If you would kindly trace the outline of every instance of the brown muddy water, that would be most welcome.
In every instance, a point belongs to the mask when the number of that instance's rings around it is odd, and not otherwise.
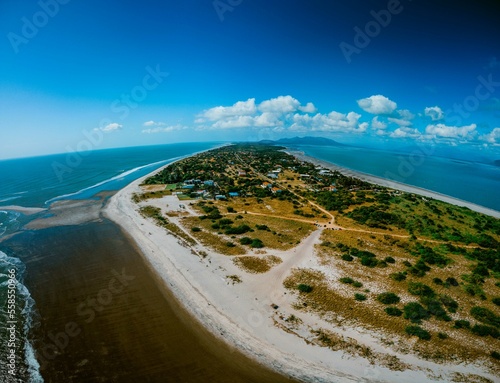
[[[13,250],[27,266],[26,284],[36,303],[40,324],[34,330],[34,343],[44,382],[92,382],[204,382],[270,382],[277,383],[294,381],[269,370],[233,350],[204,329],[184,311],[168,291],[163,291],[132,241],[114,224],[108,220],[97,223],[89,223],[76,226],[64,226],[24,232],[2,243],[2,247]]]

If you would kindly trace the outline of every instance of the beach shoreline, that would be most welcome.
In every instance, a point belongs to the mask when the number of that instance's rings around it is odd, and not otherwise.
[[[229,257],[219,255],[199,244],[189,247],[179,239],[140,214],[137,206],[132,200],[132,194],[141,192],[140,184],[147,178],[168,167],[170,163],[132,182],[113,196],[104,208],[104,215],[119,225],[133,239],[147,263],[164,289],[171,293],[195,321],[227,344],[259,363],[287,377],[306,382],[393,382],[432,381],[424,372],[428,367],[444,372],[448,369],[432,363],[422,362],[419,368],[397,372],[384,367],[371,365],[366,359],[350,356],[346,358],[344,352],[333,352],[327,348],[310,345],[306,339],[289,334],[276,326],[276,316],[269,303],[281,298],[275,292],[259,295],[259,291],[251,291],[245,283],[247,278],[254,282],[260,278],[246,275],[244,284],[232,286],[225,280],[224,274],[241,273],[232,263]],[[332,164],[304,156],[299,159],[332,168]],[[318,241],[321,228],[304,240],[312,245]],[[288,252],[292,258],[303,249],[300,245]],[[380,184],[383,180],[370,176],[369,182]],[[420,194],[418,188],[410,187],[409,192]],[[308,264],[304,256],[300,264],[291,264],[295,266]],[[360,177],[349,170],[341,169],[350,175]],[[207,258],[197,256],[202,251],[208,254]],[[429,197],[435,198],[437,194],[430,194]],[[389,187],[399,189],[391,183]],[[337,170],[342,168],[333,166]]]
[[[495,210],[447,195],[437,192],[412,185],[399,182],[380,177],[354,170],[343,167],[330,162],[312,157],[307,155],[303,152],[294,150],[288,148],[284,151],[302,161],[309,162],[322,167],[339,172],[344,175],[360,179],[366,182],[393,189],[435,199],[455,205],[465,207],[477,212],[491,216],[495,218],[500,218],[500,211]]]

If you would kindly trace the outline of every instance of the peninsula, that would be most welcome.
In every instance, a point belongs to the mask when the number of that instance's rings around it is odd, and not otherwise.
[[[136,242],[158,279],[201,324],[232,346],[284,375],[306,382],[424,382],[428,381],[493,382],[500,372],[500,219],[420,194],[418,189],[404,191],[366,181],[323,163],[314,163],[287,153],[284,147],[262,144],[236,144],[212,150],[179,160],[132,183],[112,197],[106,208],[106,214],[125,229]]]

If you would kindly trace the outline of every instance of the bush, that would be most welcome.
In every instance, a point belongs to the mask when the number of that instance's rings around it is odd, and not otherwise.
[[[389,315],[392,316],[396,316],[398,317],[402,315],[403,313],[404,312],[399,309],[395,307],[391,306],[390,307],[386,307],[384,311]]]
[[[483,323],[497,327],[500,327],[500,317],[498,316],[490,310],[486,308],[476,306],[472,308],[471,307],[470,313],[475,319]]]
[[[366,295],[359,293],[354,294],[355,300],[360,301],[365,301],[367,299]]]
[[[227,208],[227,212],[230,213],[234,213],[236,212],[234,208],[229,206]]]
[[[201,228],[197,227],[193,227],[192,226],[191,231],[196,232],[200,232],[201,230]]]
[[[231,242],[227,242],[226,245],[226,246],[231,248],[237,246],[235,244]]]
[[[248,225],[244,224],[236,227],[230,227],[226,229],[225,234],[229,235],[234,234],[238,235],[239,234],[243,234],[252,230]]]
[[[225,226],[233,224],[233,221],[229,219],[225,218],[219,220],[219,224],[222,226]]]
[[[363,266],[372,267],[373,267],[377,266],[378,262],[379,261],[375,258],[366,256],[362,256],[364,257],[361,257],[360,261]]]
[[[252,243],[252,239],[248,237],[244,237],[240,239],[240,244],[244,245],[248,245]]]
[[[451,319],[443,308],[441,304],[441,302],[436,299],[432,298],[422,298],[421,301],[423,303],[427,306],[427,310],[430,314],[434,315],[437,319],[447,321],[451,321]]]
[[[390,256],[387,257],[383,260],[387,263],[389,263],[394,264],[396,262],[394,258]]]
[[[456,320],[455,323],[454,328],[459,329],[463,328],[470,329],[470,322],[466,320]]]
[[[449,337],[446,333],[440,332],[438,334],[438,338],[443,340],[448,338]]]
[[[307,284],[299,284],[297,287],[297,289],[301,292],[308,293],[312,291],[313,289],[313,287]]]
[[[408,290],[411,294],[423,297],[433,297],[435,294],[432,288],[422,283],[418,282],[410,282],[408,286]]]
[[[440,295],[439,298],[441,302],[447,309],[450,313],[456,313],[456,312],[458,308],[459,307],[457,302],[452,298],[450,296],[446,295],[442,294],[444,295]]]
[[[265,246],[263,242],[259,239],[253,239],[251,244],[249,245],[253,248],[263,248]]]
[[[257,230],[259,230],[270,231],[269,227],[266,225],[261,225],[257,224],[256,226]]]
[[[500,360],[500,353],[496,351],[492,351],[490,354],[492,358],[493,357],[495,359]]]
[[[398,273],[394,273],[390,274],[390,276],[393,280],[398,281],[402,281],[406,279],[406,274],[403,272],[396,272]]]
[[[458,286],[458,282],[455,278],[451,277],[448,277],[446,280],[446,282],[448,285],[455,286],[455,287]]]
[[[363,284],[362,283],[358,281],[354,281],[352,284],[354,288],[355,287],[358,288],[363,286]]]
[[[405,332],[410,335],[415,336],[416,336],[420,339],[424,340],[428,340],[432,339],[430,333],[419,326],[411,325],[413,326],[408,326],[405,328]]]
[[[349,261],[349,262],[353,260],[353,257],[350,255],[348,254],[344,254],[340,257],[345,261]]]
[[[433,283],[437,285],[443,285],[443,281],[439,278],[433,278]]]
[[[349,284],[351,284],[355,281],[352,278],[348,277],[343,277],[338,280],[342,283]]]
[[[489,326],[477,324],[471,328],[471,332],[479,336],[487,336],[489,335],[494,338],[498,338],[500,337],[500,333],[496,328]]]
[[[403,307],[404,313],[404,318],[409,320],[414,323],[421,323],[422,319],[426,320],[426,319],[430,318],[430,313],[421,305],[417,302],[411,302],[407,304]]]
[[[496,297],[492,299],[492,301],[495,305],[500,306],[500,297]]]
[[[378,295],[377,298],[378,301],[384,304],[395,304],[400,302],[400,298],[395,294],[391,292],[385,292]]]

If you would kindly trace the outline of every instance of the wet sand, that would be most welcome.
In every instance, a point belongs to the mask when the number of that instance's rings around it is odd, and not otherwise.
[[[1,243],[2,250],[14,251],[27,266],[26,284],[37,305],[41,325],[34,330],[35,346],[45,382],[284,382],[292,381],[269,370],[229,347],[196,323],[179,305],[168,292],[160,288],[153,274],[145,264],[138,251],[117,225],[103,218],[102,222],[71,226],[65,226],[25,232]]]

